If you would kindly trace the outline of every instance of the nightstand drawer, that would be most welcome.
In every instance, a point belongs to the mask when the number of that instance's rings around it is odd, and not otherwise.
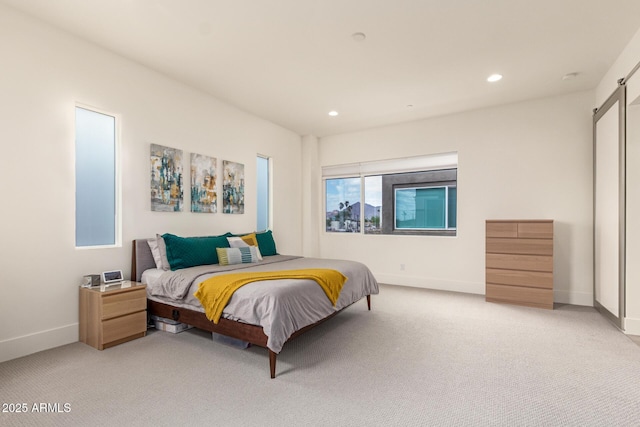
[[[111,342],[125,338],[140,333],[146,332],[147,315],[146,311],[143,311],[112,319],[106,320],[102,322],[103,341],[105,345]]]
[[[146,293],[145,289],[139,289],[134,291],[102,296],[102,319],[108,319],[132,313],[139,311],[146,310]]]

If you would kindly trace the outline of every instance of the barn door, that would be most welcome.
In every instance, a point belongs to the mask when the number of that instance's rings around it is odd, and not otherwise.
[[[605,102],[600,109],[595,110],[593,118],[594,152],[594,307],[622,329],[625,309],[625,191],[626,174],[625,167],[625,112],[626,106],[625,93],[626,87],[621,81],[619,87]]]

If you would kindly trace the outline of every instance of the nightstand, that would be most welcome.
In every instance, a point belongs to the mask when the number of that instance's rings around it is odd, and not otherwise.
[[[125,282],[121,285],[87,288],[81,287],[79,297],[79,340],[100,350],[120,344],[131,340],[145,336],[147,328],[146,297],[146,285],[135,282]]]

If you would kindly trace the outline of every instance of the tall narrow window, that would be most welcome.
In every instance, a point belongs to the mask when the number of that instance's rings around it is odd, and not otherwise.
[[[76,162],[75,166],[76,178],[76,247],[101,246],[117,245],[117,202],[116,157],[116,120],[114,116],[100,113],[76,106]]]
[[[267,230],[269,227],[269,206],[270,202],[269,187],[270,174],[269,167],[269,158],[261,156],[257,156],[257,226],[256,230],[259,231]]]

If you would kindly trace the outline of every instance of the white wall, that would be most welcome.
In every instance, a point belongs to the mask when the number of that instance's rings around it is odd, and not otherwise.
[[[353,259],[367,263],[380,282],[484,294],[485,282],[485,219],[555,219],[554,271],[555,302],[592,305],[592,155],[591,114],[594,92],[588,91],[566,96],[536,100],[369,130],[321,138],[319,146],[319,166],[456,151],[459,157],[458,178],[458,237],[386,236],[317,232],[321,255],[325,257]]]
[[[621,53],[615,62],[609,69],[596,88],[596,107],[600,107],[617,87],[617,81],[622,78],[626,77],[640,60],[640,29],[630,41]],[[634,99],[638,94],[636,93]]]
[[[317,176],[322,172],[319,170],[317,157],[318,149],[318,138],[311,135],[305,135],[302,139],[302,189],[303,187],[302,226],[303,230],[316,230],[319,226],[319,217],[316,213],[322,209],[322,194]],[[319,257],[319,249],[317,235],[312,235],[308,233],[302,233],[303,242],[302,243],[303,255],[307,257]]]
[[[640,152],[640,71],[637,71],[627,82],[627,131],[626,202],[627,206],[626,237],[626,311],[623,323],[623,327],[626,333],[634,335],[640,335],[640,266],[637,259],[640,254],[640,224],[637,219],[640,214]],[[640,31],[638,31],[622,52],[603,78],[598,86],[596,91],[597,101],[596,106],[600,106],[616,88],[618,79],[626,77],[640,61]]]
[[[78,287],[82,275],[119,267],[129,273],[132,239],[167,232],[183,235],[201,235],[254,230],[256,225],[255,186],[257,152],[273,158],[274,233],[280,253],[301,254],[301,138],[294,133],[231,107],[209,96],[107,51],[43,24],[0,5],[0,58],[3,65],[0,81],[0,141],[2,148],[0,175],[3,185],[0,256],[0,361],[78,340]],[[122,248],[78,251],[74,247],[74,109],[76,101],[120,115],[122,150]],[[194,152],[246,164],[246,202],[244,215],[190,214],[188,184],[185,188],[185,211],[181,213],[150,212],[149,143],[171,146],[184,150],[184,172],[188,183],[189,152]]]

